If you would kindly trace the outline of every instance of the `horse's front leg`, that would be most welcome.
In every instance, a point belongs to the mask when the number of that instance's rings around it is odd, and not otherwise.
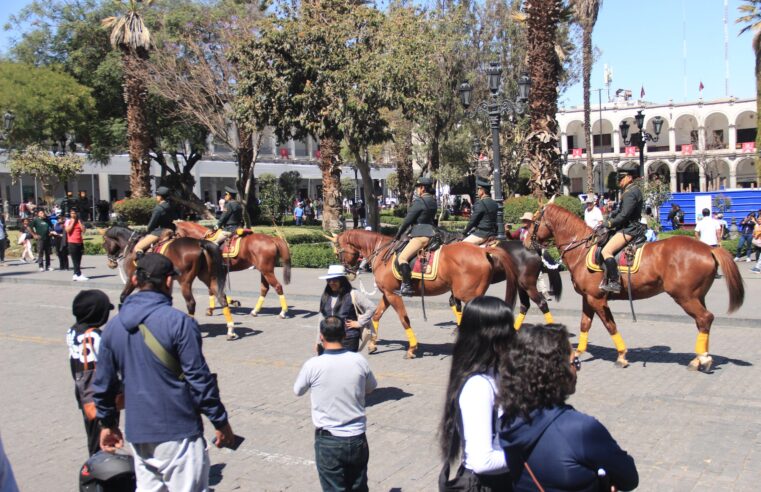
[[[414,331],[412,329],[410,321],[403,301],[401,297],[390,292],[383,294],[386,296],[388,301],[397,313],[407,336],[409,344],[405,357],[407,359],[414,359],[418,344]]]
[[[453,312],[455,317],[456,323],[459,327],[462,317],[462,303],[459,299],[455,298],[454,294],[452,293],[449,299],[450,308],[451,308]]]
[[[622,368],[628,367],[629,363],[626,357],[626,346],[618,330],[611,311],[607,303],[607,299],[590,299],[588,300],[608,331],[618,353],[616,362],[616,366]],[[590,322],[591,325],[591,317]]]
[[[580,329],[579,339],[576,350],[576,355],[579,356],[587,351],[588,339],[589,331],[591,327],[595,312],[595,311],[589,303],[586,297],[583,297],[582,315]]]
[[[377,352],[377,343],[379,331],[379,321],[382,316],[390,305],[384,293],[383,294],[371,319],[373,327],[373,332],[370,340],[368,343],[368,355]]]

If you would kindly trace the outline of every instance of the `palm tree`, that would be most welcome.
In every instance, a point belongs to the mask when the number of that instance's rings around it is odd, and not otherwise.
[[[153,0],[128,0],[125,12],[119,16],[106,18],[101,21],[103,27],[111,29],[110,41],[114,49],[119,49],[122,53],[124,77],[123,89],[125,102],[127,106],[127,131],[131,169],[130,185],[133,197],[143,197],[150,196],[150,157],[149,153],[150,137],[148,128],[147,107],[148,90],[147,85],[147,72],[145,62],[148,58],[152,45],[151,35],[143,20],[138,8],[138,4],[150,5]]]
[[[582,27],[583,76],[584,122],[585,143],[587,151],[587,192],[591,194],[594,190],[593,175],[593,163],[591,141],[591,125],[590,84],[593,61],[592,46],[592,34],[598,15],[603,0],[572,0],[571,4],[576,22]]]
[[[749,31],[755,32],[752,42],[753,50],[755,54],[755,66],[757,114],[761,114],[761,0],[744,0],[746,4],[738,7],[738,10],[743,13],[735,22],[742,23],[746,24],[740,31],[739,35]],[[758,173],[761,173],[761,159],[758,154],[761,147],[761,120],[757,120],[757,132],[755,144],[756,149],[755,166]]]
[[[564,9],[563,0],[528,0],[525,4],[525,10],[528,33],[528,64],[531,80],[531,94],[529,104],[529,111],[531,126],[527,140],[531,172],[531,185],[535,197],[542,198],[558,193],[561,187],[558,148],[558,126],[555,117],[557,110],[558,88],[562,68],[558,52],[556,48],[558,26]]]

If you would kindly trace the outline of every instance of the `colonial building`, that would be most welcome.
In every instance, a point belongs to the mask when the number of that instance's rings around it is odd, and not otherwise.
[[[644,153],[646,174],[657,174],[669,184],[672,192],[693,191],[709,191],[721,189],[758,187],[758,178],[754,163],[757,117],[755,99],[739,99],[731,98],[713,101],[657,104],[622,99],[591,108],[592,148],[586,149],[583,126],[584,115],[583,108],[561,109],[557,116],[560,131],[561,153],[564,157],[563,173],[568,179],[565,193],[585,193],[587,153],[592,153],[595,190],[600,193],[600,168],[605,170],[604,187],[608,186],[607,175],[618,169],[639,167],[639,150],[635,143],[625,144],[618,126],[623,122],[629,123],[629,139],[638,129],[634,117],[640,109],[644,114],[646,131],[654,135],[653,119],[661,116],[663,123],[657,142],[647,142]]]

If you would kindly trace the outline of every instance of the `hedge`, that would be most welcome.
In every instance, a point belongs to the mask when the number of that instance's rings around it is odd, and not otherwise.
[[[115,203],[113,207],[115,212],[128,222],[132,224],[147,225],[150,219],[153,210],[156,205],[156,200],[152,198],[130,198]]]
[[[311,244],[295,244],[290,247],[291,255],[291,261],[292,267],[309,268],[326,268],[332,264],[336,264],[338,260],[335,254],[331,243],[313,243]]]

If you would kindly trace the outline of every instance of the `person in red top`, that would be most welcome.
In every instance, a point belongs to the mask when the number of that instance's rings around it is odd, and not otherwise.
[[[85,227],[84,223],[79,219],[77,210],[73,208],[70,212],[70,217],[66,222],[64,227],[66,232],[69,252],[73,262],[74,272],[72,280],[77,281],[86,281],[90,279],[81,274],[81,260],[84,248],[83,243],[83,239]]]

